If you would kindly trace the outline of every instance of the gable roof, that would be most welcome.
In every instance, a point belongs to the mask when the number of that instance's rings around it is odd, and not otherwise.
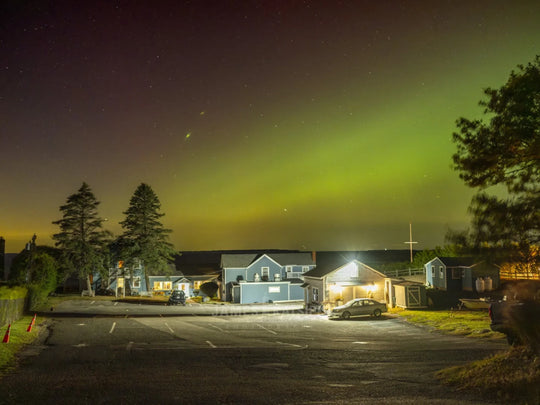
[[[361,266],[365,270],[374,275],[381,278],[386,278],[386,275],[373,268],[366,264],[355,259],[354,260],[346,262],[337,267],[333,267],[330,265],[322,267],[317,266],[317,267],[305,273],[304,274],[304,278],[307,277],[321,278],[326,276],[334,272],[342,269],[347,266],[351,263],[356,263],[360,269]]]
[[[253,253],[248,254],[223,254],[221,257],[221,268],[246,268],[253,263],[260,259],[261,257],[266,256],[277,263],[282,266],[291,265],[315,265],[311,253],[265,253],[261,254]]]
[[[468,267],[472,267],[477,264],[479,263],[475,258],[471,257],[438,257],[438,258],[447,268]]]
[[[221,268],[245,268],[249,266],[259,255],[254,253],[252,254],[225,254],[221,255]]]
[[[369,251],[325,251],[316,253],[316,263],[317,267],[305,273],[304,276],[313,277],[322,277],[339,268],[355,260],[374,269],[382,264],[405,262],[410,260],[410,250],[373,250]]]

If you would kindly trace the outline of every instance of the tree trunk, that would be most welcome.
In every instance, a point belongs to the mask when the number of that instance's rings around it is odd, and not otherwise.
[[[93,297],[94,295],[94,293],[92,289],[92,284],[90,280],[90,275],[88,275],[86,276],[87,288],[89,295]]]

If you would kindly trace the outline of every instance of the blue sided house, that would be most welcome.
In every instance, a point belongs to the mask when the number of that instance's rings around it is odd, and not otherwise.
[[[433,288],[446,291],[466,291],[483,292],[498,288],[500,282],[499,277],[499,269],[495,266],[476,259],[471,257],[436,257],[424,265],[426,277],[426,285]]]
[[[303,279],[303,274],[315,267],[315,263],[312,253],[298,252],[300,253],[255,253],[233,254],[222,254],[221,258],[222,278],[222,296],[225,301],[244,304],[304,300]]]

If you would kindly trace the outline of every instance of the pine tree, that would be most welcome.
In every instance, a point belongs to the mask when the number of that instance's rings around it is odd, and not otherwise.
[[[102,228],[104,220],[98,216],[97,208],[99,203],[88,185],[84,182],[77,192],[67,198],[66,204],[59,207],[64,217],[52,223],[60,226],[60,232],[53,235],[55,245],[63,251],[61,257],[64,265],[72,271],[76,271],[80,277],[86,279],[88,292],[92,293],[90,275],[95,271],[101,271],[105,264],[107,238],[111,234]]]
[[[484,109],[485,120],[460,118],[456,123],[460,131],[453,134],[453,139],[457,146],[457,151],[453,156],[454,168],[468,186],[484,191],[493,186],[500,186],[492,193],[480,192],[474,196],[470,206],[470,212],[473,216],[471,234],[460,237],[475,248],[495,248],[511,261],[523,264],[526,268],[537,269],[540,258],[537,251],[540,240],[540,55],[532,63],[518,66],[518,71],[512,71],[507,82],[498,89],[486,88],[483,93],[488,97],[479,103]],[[501,188],[506,190],[505,196],[501,198]],[[487,249],[492,256],[494,249]]]
[[[164,228],[160,220],[165,214],[160,212],[161,204],[157,196],[149,185],[141,183],[135,191],[130,201],[129,208],[124,212],[125,220],[119,223],[125,231],[120,238],[125,262],[128,266],[138,260],[143,264],[146,276],[156,274],[170,274],[172,270],[169,264],[172,262],[175,252],[172,245],[168,240],[168,235],[173,231]]]

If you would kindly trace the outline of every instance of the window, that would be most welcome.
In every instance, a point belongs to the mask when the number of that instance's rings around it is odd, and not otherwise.
[[[140,288],[140,277],[138,276],[139,277],[134,277],[133,280],[133,288]]]
[[[171,290],[172,288],[172,282],[170,281],[165,281],[163,282],[154,282],[154,287],[153,285],[154,290]]]
[[[300,266],[296,266],[295,270],[295,266],[289,265],[290,266],[286,266],[286,275],[287,279],[291,279],[296,278],[303,279],[303,274],[308,271],[309,271],[309,266],[302,266],[300,271]]]
[[[435,277],[435,266],[431,266],[431,272],[432,278]]]
[[[268,290],[269,293],[280,293],[280,286],[270,286]]]
[[[196,290],[200,289],[200,287],[202,283],[201,281],[194,281],[194,289],[198,289]]]
[[[439,266],[439,278],[443,279],[444,277],[444,272],[443,268],[444,270],[443,266]]]
[[[269,267],[262,267],[261,270],[261,277],[265,277],[265,275],[267,279],[269,276]]]
[[[319,289],[317,288],[313,288],[312,291],[313,297],[313,301],[318,302],[319,300]]]

